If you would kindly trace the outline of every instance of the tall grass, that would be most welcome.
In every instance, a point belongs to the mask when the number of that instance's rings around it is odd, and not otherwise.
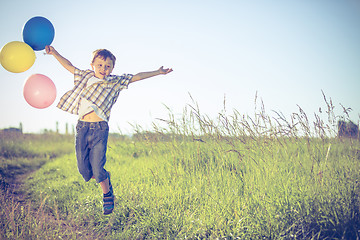
[[[280,113],[267,114],[263,103],[256,98],[254,116],[243,115],[235,110],[229,113],[224,99],[224,108],[214,120],[202,113],[194,100],[185,109],[182,117],[177,120],[170,110],[168,119],[162,119],[153,126],[153,131],[149,132],[139,129],[132,139],[110,140],[106,169],[111,172],[112,182],[117,199],[114,213],[106,217],[102,216],[100,187],[94,182],[84,183],[77,171],[74,154],[65,155],[47,163],[27,181],[26,187],[31,190],[32,198],[42,203],[41,207],[53,218],[67,224],[68,238],[127,239],[348,239],[358,239],[360,228],[359,211],[360,207],[359,190],[360,145],[357,140],[336,138],[336,120],[346,118],[347,108],[343,116],[335,116],[332,101],[325,98],[325,120],[321,119],[320,112],[315,114],[313,123],[299,106],[298,111],[287,118]]]
[[[154,124],[155,133],[142,133],[138,135],[152,147],[155,141],[162,156],[167,148],[167,160],[160,164],[167,166],[165,172],[170,172],[170,176],[162,177],[154,175],[154,179],[165,179],[172,182],[171,178],[180,174],[184,187],[182,195],[186,195],[189,188],[197,191],[196,212],[192,213],[200,219],[202,231],[192,231],[191,237],[218,238],[216,237],[248,239],[269,238],[273,239],[284,238],[306,239],[313,238],[340,238],[355,239],[359,237],[359,174],[360,146],[358,140],[336,138],[337,120],[346,118],[350,109],[343,108],[344,116],[335,116],[333,103],[324,96],[326,119],[322,120],[320,116],[322,112],[314,113],[315,122],[310,122],[308,117],[301,107],[288,118],[276,112],[274,118],[267,114],[263,103],[255,99],[255,113],[253,117],[242,115],[235,109],[230,116],[227,112],[225,98],[223,111],[219,113],[217,119],[212,119],[202,113],[195,101],[186,107],[181,119],[177,120],[171,112],[168,119],[158,119],[169,125],[164,128]]]

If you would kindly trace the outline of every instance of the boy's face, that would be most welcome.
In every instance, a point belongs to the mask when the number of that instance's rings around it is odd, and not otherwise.
[[[102,79],[111,74],[112,71],[114,66],[113,65],[113,61],[109,58],[104,59],[99,57],[97,57],[91,65],[93,70],[95,73],[95,77]]]

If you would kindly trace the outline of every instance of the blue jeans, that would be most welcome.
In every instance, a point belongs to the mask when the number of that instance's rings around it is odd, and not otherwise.
[[[106,161],[106,153],[108,136],[109,130],[108,123],[104,121],[98,122],[90,122],[78,121],[76,128],[76,138],[75,145],[77,161],[78,169],[80,173],[83,177],[86,182],[90,180],[94,176],[97,182],[99,183],[103,181],[108,177],[107,172],[104,168]]]

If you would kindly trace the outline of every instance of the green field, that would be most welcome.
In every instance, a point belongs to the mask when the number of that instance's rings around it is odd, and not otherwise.
[[[76,160],[73,150],[73,138],[59,135],[24,135],[1,138],[1,169],[2,185],[0,220],[0,238],[5,239],[358,239],[360,234],[360,144],[358,140],[336,138],[335,117],[322,120],[316,116],[316,122],[309,122],[305,113],[301,109],[286,120],[280,113],[277,118],[268,117],[263,109],[256,112],[254,117],[244,116],[235,111],[227,116],[225,109],[214,121],[201,113],[198,108],[190,106],[184,113],[182,119],[177,119],[171,114],[150,132],[140,131],[131,138],[112,136],[109,141],[107,168],[111,173],[116,198],[115,212],[109,216],[102,216],[101,187],[93,181],[85,183],[77,171]],[[6,189],[15,176],[41,167],[25,178],[20,192],[26,196],[26,201],[18,202]]]

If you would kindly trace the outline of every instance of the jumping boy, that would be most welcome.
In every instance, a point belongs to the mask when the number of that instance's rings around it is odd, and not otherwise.
[[[103,194],[103,206],[104,214],[111,214],[114,208],[114,194],[110,179],[110,175],[104,168],[106,161],[106,153],[108,134],[109,130],[108,123],[112,106],[116,101],[121,90],[127,88],[129,84],[141,80],[163,74],[167,74],[173,71],[171,68],[164,69],[162,66],[157,71],[142,72],[135,75],[129,74],[124,74],[120,76],[114,75],[110,75],[114,67],[116,59],[114,55],[109,51],[105,49],[101,49],[94,51],[91,63],[92,70],[80,70],[73,66],[71,62],[62,56],[51,46],[45,46],[46,53],[54,56],[62,66],[74,75],[74,88],[63,95],[58,104],[57,107],[67,112],[78,115],[79,119],[76,128],[76,138],[75,145],[78,169],[86,182],[93,178],[100,184]]]

